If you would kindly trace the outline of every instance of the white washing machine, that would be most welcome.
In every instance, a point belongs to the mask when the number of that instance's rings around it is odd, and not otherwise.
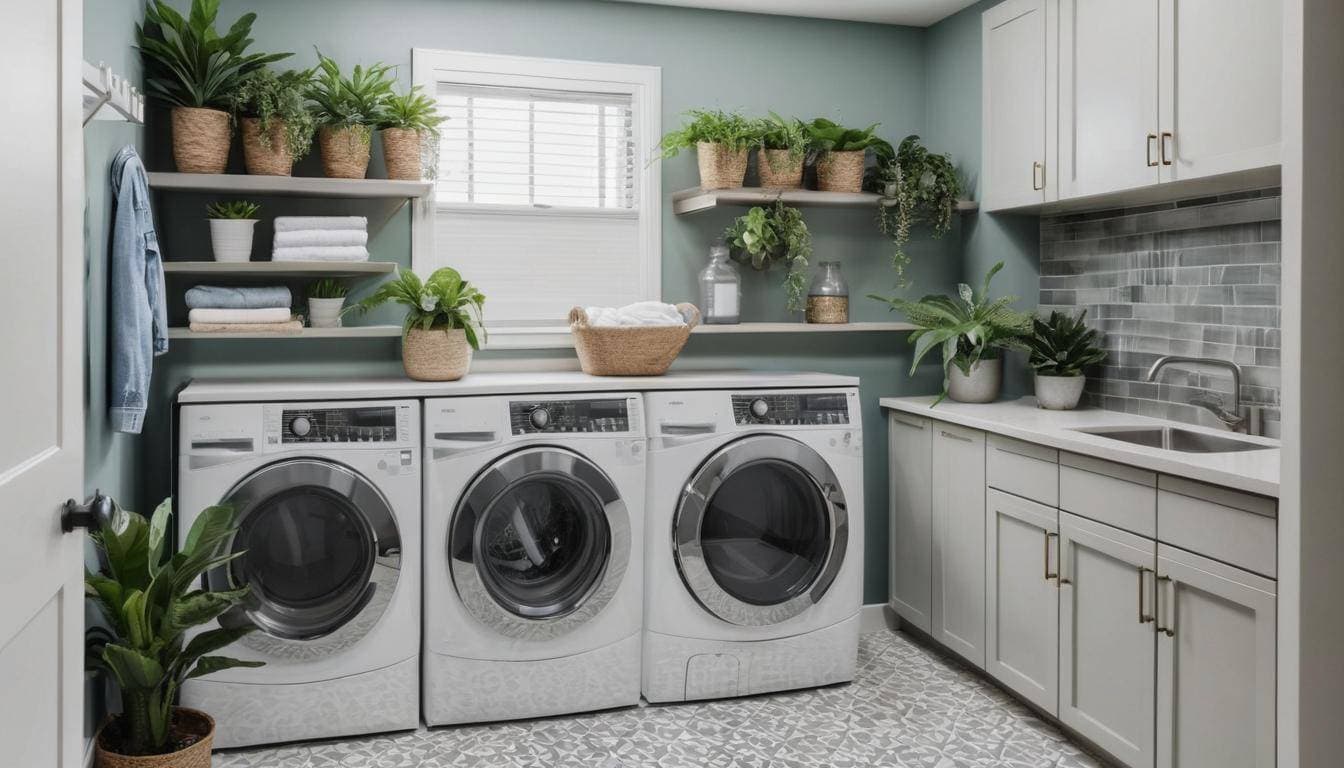
[[[425,534],[426,538],[423,679],[423,714],[429,725],[518,719],[635,705],[639,701],[645,447],[642,397],[634,392],[593,395],[461,397],[426,401]]]
[[[214,591],[250,586],[249,600],[200,630],[253,624],[259,628],[216,653],[265,663],[264,667],[231,669],[184,683],[182,703],[209,712],[216,720],[215,746],[229,747],[418,728],[421,486],[420,405],[414,401],[186,405],[181,408],[178,508],[179,541],[185,537],[200,510],[215,504],[234,505],[238,527],[229,550],[246,554],[204,575],[205,587]]]
[[[645,620],[642,693],[651,702],[720,698],[824,685],[854,679],[861,609],[863,528],[861,416],[856,388],[829,389],[660,392],[646,394],[649,434]]]

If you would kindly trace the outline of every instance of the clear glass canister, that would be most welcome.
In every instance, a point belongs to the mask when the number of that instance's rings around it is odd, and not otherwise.
[[[701,300],[702,321],[709,324],[735,324],[740,322],[741,280],[738,269],[729,259],[729,248],[721,241],[716,241],[711,247],[709,264],[699,273]]]
[[[842,275],[840,261],[825,261],[820,263],[818,272],[814,277],[810,285],[806,305],[806,319],[807,323],[828,324],[841,324],[849,322],[849,288]]]

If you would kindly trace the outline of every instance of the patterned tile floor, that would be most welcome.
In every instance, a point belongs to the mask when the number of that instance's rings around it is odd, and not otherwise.
[[[906,768],[1099,768],[1098,762],[999,689],[899,633],[879,632],[861,638],[858,678],[850,685],[748,698],[675,705],[653,705],[598,713],[490,725],[441,728],[366,738],[226,752],[215,755],[214,768],[446,768],[458,766],[516,768],[628,768],[645,767],[776,768],[886,766]]]

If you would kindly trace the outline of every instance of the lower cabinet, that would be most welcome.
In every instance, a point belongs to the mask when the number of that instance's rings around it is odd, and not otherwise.
[[[933,541],[931,499],[932,421],[892,411],[889,415],[889,479],[890,527],[889,604],[902,620],[927,633],[932,631],[931,606]]]
[[[976,666],[983,668],[985,661],[985,542],[984,538],[985,482],[985,433],[949,424],[934,423],[932,428],[931,505],[934,544],[932,561],[931,598],[932,637]]]

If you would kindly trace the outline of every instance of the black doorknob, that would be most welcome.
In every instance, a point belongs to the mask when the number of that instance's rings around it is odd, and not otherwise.
[[[112,524],[118,510],[116,503],[112,498],[96,490],[94,495],[88,502],[81,504],[70,498],[64,504],[61,516],[61,524],[63,532],[70,533],[76,528],[84,528],[94,533]]]

